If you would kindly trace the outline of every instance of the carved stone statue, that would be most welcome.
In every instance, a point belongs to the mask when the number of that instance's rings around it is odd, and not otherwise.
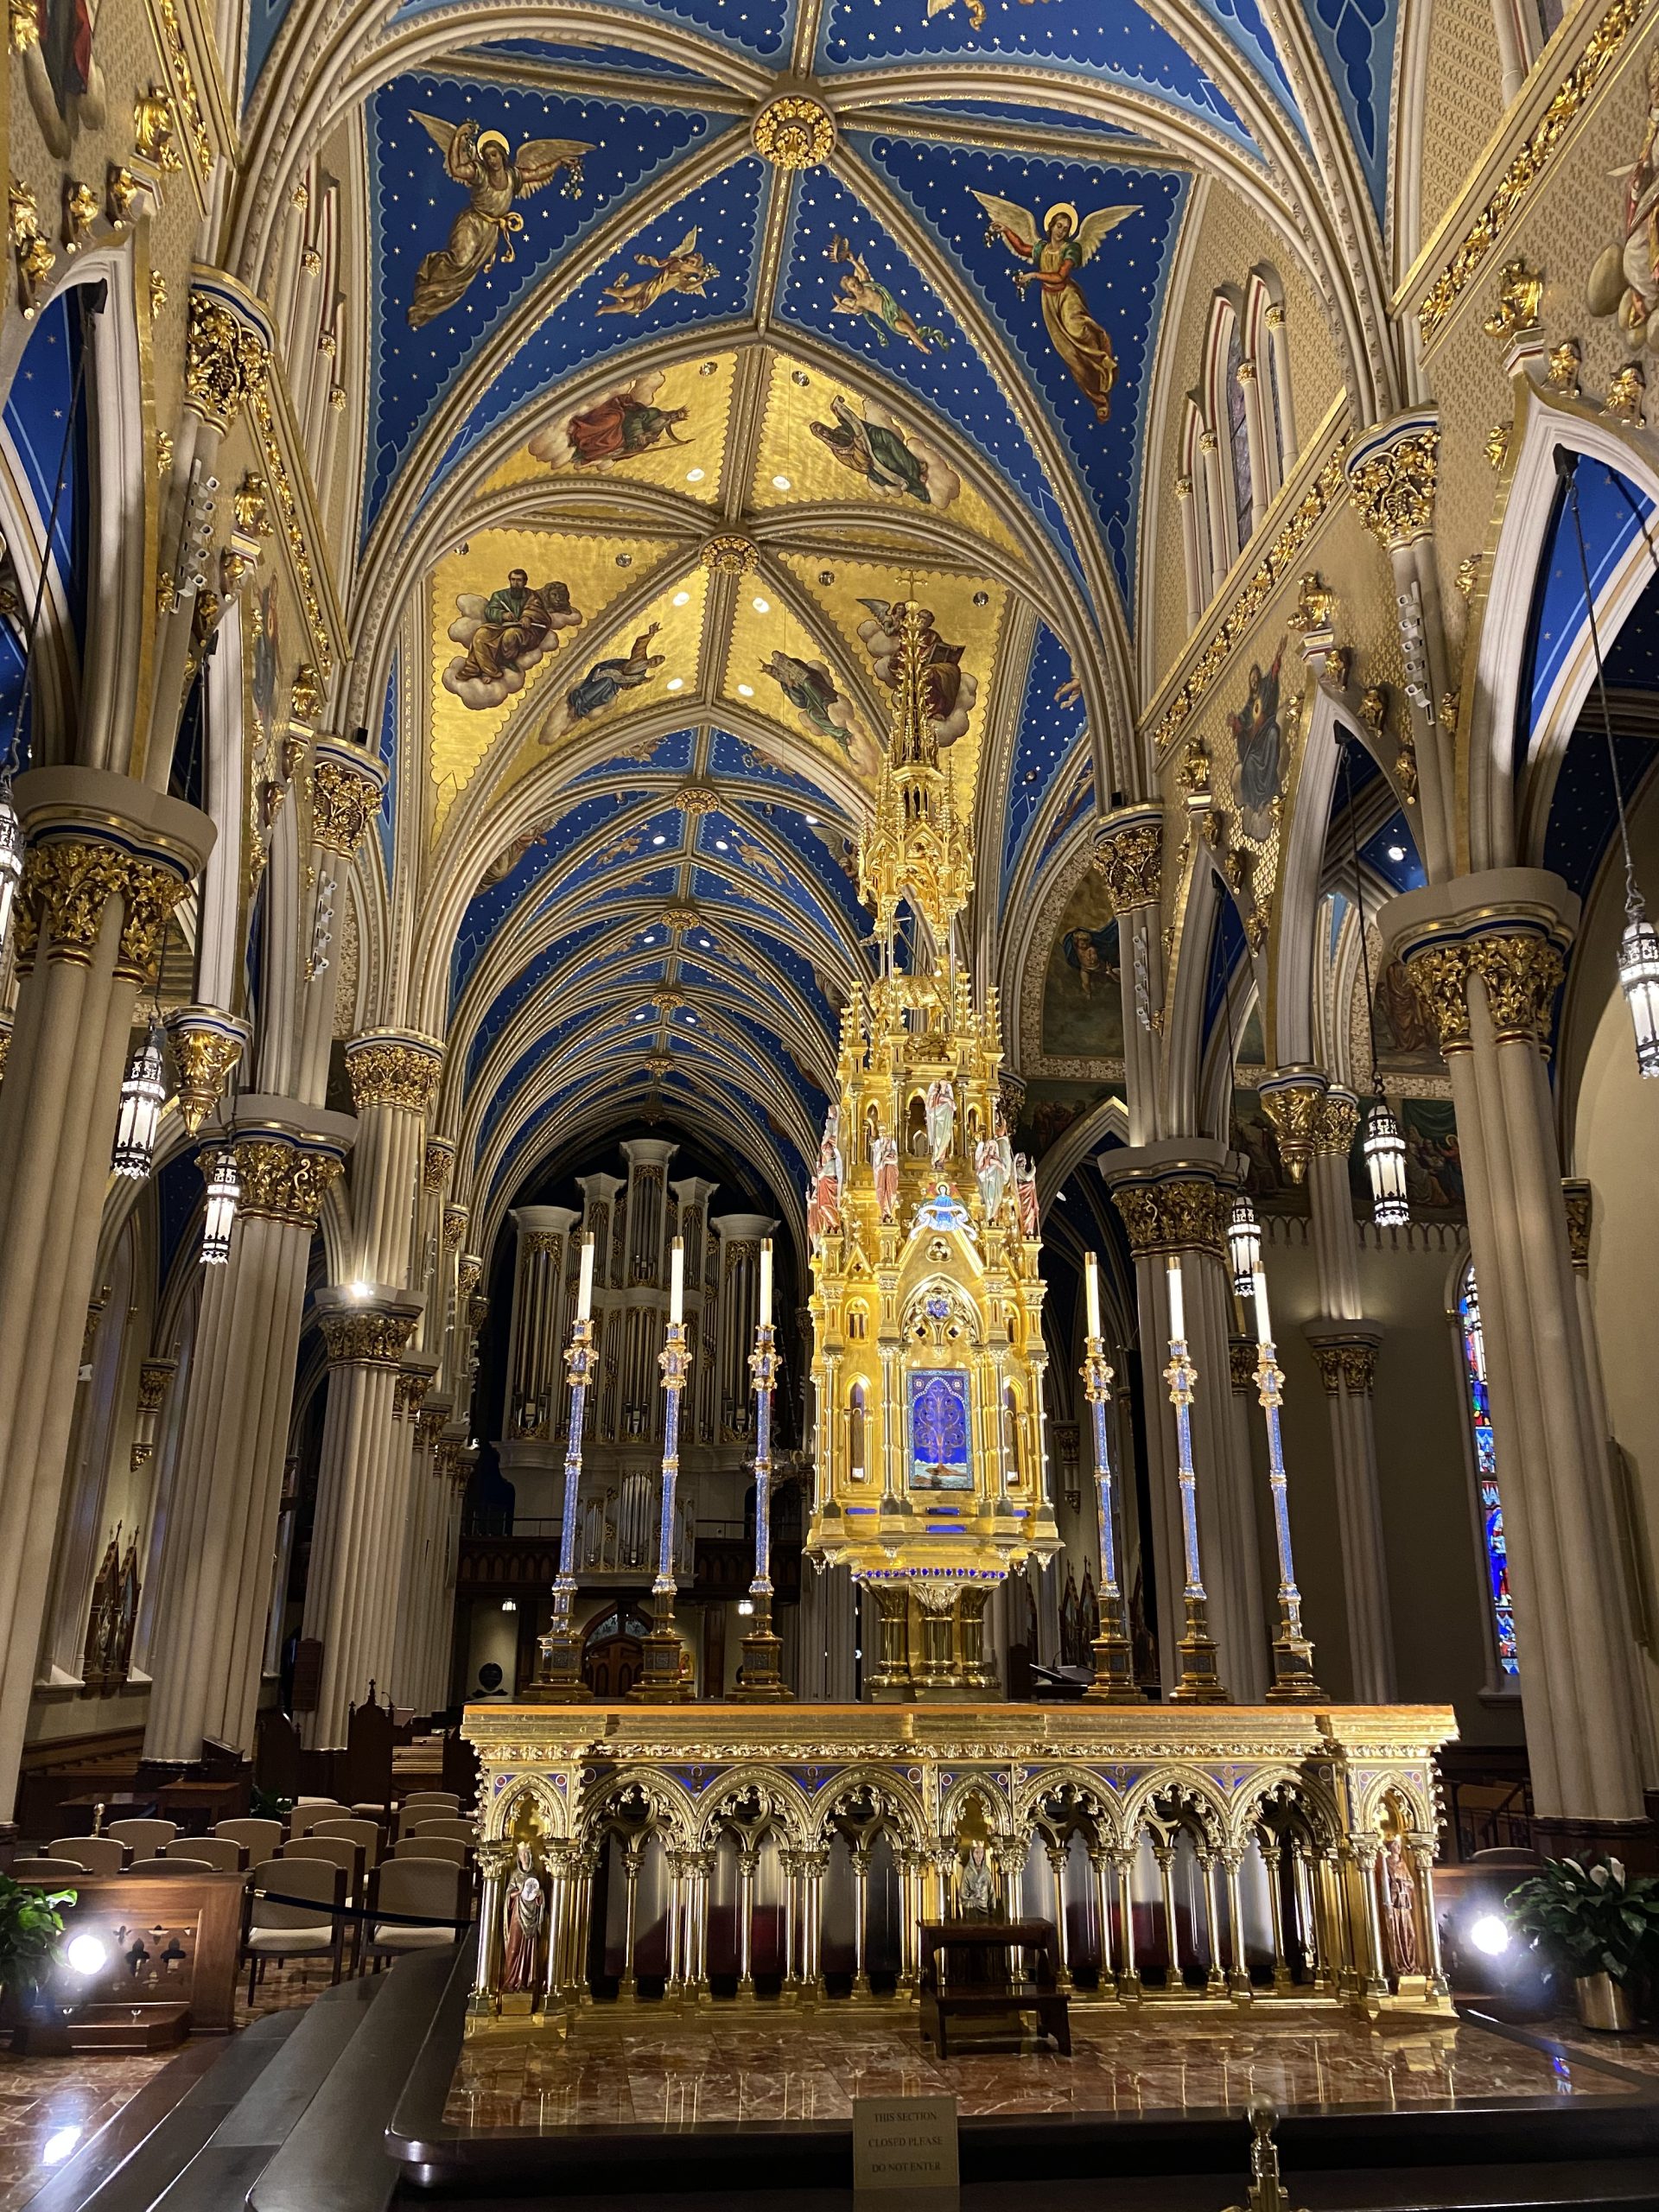
[[[925,1096],[925,1118],[931,1157],[935,1166],[943,1166],[949,1156],[953,1139],[956,1107],[954,1088],[949,1078],[938,1077],[929,1083]]]
[[[995,1137],[985,1137],[976,1147],[975,1160],[976,1176],[987,1223],[994,1223],[1000,1213],[1007,1190],[1007,1178],[1001,1147]]]
[[[897,1140],[890,1135],[880,1135],[875,1139],[872,1156],[875,1191],[880,1217],[885,1223],[897,1219],[899,1200],[899,1164]]]
[[[1037,1239],[1039,1233],[1039,1205],[1034,1166],[1027,1154],[1021,1153],[1014,1156],[1014,1181],[1020,1234],[1027,1242]]]
[[[1390,1962],[1396,1975],[1405,1977],[1419,1971],[1415,1878],[1401,1838],[1397,1834],[1389,1839],[1383,1853],[1382,1868],[1386,1903],[1384,1926]]]
[[[514,1867],[508,1881],[505,1906],[505,1942],[500,1986],[504,1992],[531,1991],[536,1987],[537,1954],[546,1910],[545,1895],[528,1843],[522,1840],[516,1846]]]
[[[974,1841],[961,1870],[958,1889],[958,1915],[964,1918],[988,1919],[996,1916],[997,1902],[995,1871],[989,1861],[984,1841]]]

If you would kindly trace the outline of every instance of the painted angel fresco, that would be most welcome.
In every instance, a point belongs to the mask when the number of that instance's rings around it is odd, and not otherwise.
[[[1238,794],[1242,824],[1246,836],[1258,840],[1268,836],[1282,787],[1284,749],[1280,718],[1281,647],[1265,673],[1257,663],[1250,667],[1248,694],[1243,709],[1228,717],[1236,748]]]
[[[411,111],[442,154],[447,175],[468,190],[468,201],[452,224],[447,246],[423,257],[415,276],[407,320],[416,329],[460,302],[477,276],[493,266],[498,256],[514,260],[513,237],[524,227],[514,202],[530,196],[563,172],[566,174],[565,192],[574,198],[581,194],[583,156],[594,149],[582,142],[550,138],[525,140],[512,157],[508,139],[499,130],[481,130],[475,118],[458,124],[418,111]]]
[[[934,627],[931,610],[922,609],[922,647],[931,734],[936,745],[946,747],[967,732],[969,713],[976,700],[977,679],[959,665],[965,646],[945,642]],[[897,689],[895,664],[901,643],[896,629],[897,604],[885,600],[865,597],[859,602],[870,610],[870,618],[858,625],[858,634],[870,656],[877,680],[889,689]]]
[[[855,251],[847,238],[836,233],[825,251],[825,258],[846,265],[831,311],[836,314],[862,317],[869,322],[884,348],[891,333],[896,334],[925,354],[948,349],[950,339],[941,329],[918,322],[890,289],[874,276],[862,255]]]
[[[554,580],[532,588],[526,570],[511,569],[505,585],[486,595],[465,592],[456,595],[457,615],[447,635],[464,649],[443,671],[443,686],[472,709],[493,709],[523,689],[528,671],[558,646],[557,631],[581,626],[584,615],[572,606],[569,585]]]
[[[690,412],[686,407],[660,408],[652,403],[664,379],[661,372],[652,371],[566,415],[528,440],[530,455],[556,469],[572,466],[601,474],[664,442],[682,446],[689,442],[676,434]]]
[[[1039,233],[1033,213],[997,195],[976,190],[973,194],[987,213],[988,242],[1000,238],[1014,256],[1033,265],[1015,273],[1014,282],[1022,293],[1033,280],[1039,285],[1047,335],[1102,425],[1109,419],[1109,398],[1116,379],[1116,361],[1109,334],[1090,313],[1077,273],[1093,257],[1105,236],[1140,208],[1134,205],[1103,208],[1081,219],[1074,204],[1060,202],[1048,208]]]
[[[635,280],[620,274],[606,286],[597,313],[641,315],[668,294],[679,293],[696,297],[705,297],[707,283],[719,276],[719,270],[697,250],[698,227],[693,226],[669,255],[661,257],[636,252],[634,264],[652,272],[648,277]]]
[[[627,655],[606,658],[594,662],[582,680],[566,695],[569,720],[582,720],[612,705],[625,690],[642,687],[664,662],[666,655],[651,652],[650,645],[661,626],[654,620],[634,639]]]
[[[873,400],[856,407],[838,393],[830,401],[831,423],[813,420],[808,428],[839,464],[877,492],[899,498],[908,497],[941,511],[953,503],[961,490],[961,479],[941,454],[914,433],[905,430],[886,408]]]
[[[1592,266],[1587,288],[1587,302],[1592,315],[1614,315],[1629,345],[1635,350],[1644,344],[1659,353],[1659,48],[1654,48],[1647,60],[1645,110],[1634,162],[1611,173],[1624,189],[1623,243],[1606,247]]]
[[[777,649],[768,661],[760,664],[760,673],[772,678],[810,729],[845,750],[849,747],[853,726],[851,706],[840,693],[827,666],[821,661],[806,662]]]

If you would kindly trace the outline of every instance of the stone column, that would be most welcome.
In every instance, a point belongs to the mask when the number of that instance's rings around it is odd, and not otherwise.
[[[1644,1811],[1634,1657],[1573,1270],[1546,1061],[1551,1010],[1578,916],[1578,900],[1559,878],[1539,869],[1497,869],[1403,895],[1382,909],[1386,955],[1399,955],[1437,1032],[1452,1084],[1487,1361],[1535,1802],[1550,1843],[1618,1845],[1624,1827]]]
[[[1238,1701],[1258,1703],[1266,1693],[1268,1641],[1248,1433],[1232,1398],[1230,1338],[1233,1313],[1224,1236],[1233,1195],[1226,1148],[1211,1139],[1172,1139],[1100,1157],[1135,1260],[1147,1447],[1153,1494],[1160,1662],[1166,1692],[1177,1686],[1177,1650],[1183,1629],[1181,1523],[1173,1414],[1164,1375],[1169,1341],[1168,1257],[1181,1258],[1187,1341],[1198,1376],[1192,1423],[1202,1567],[1222,1681]]]
[[[84,1325],[92,1294],[118,1095],[138,992],[158,971],[167,921],[213,844],[213,827],[198,810],[104,770],[47,767],[20,776],[13,795],[28,845],[15,922],[19,992],[0,1103],[0,1516],[7,1533],[0,1557],[0,1800],[10,1808],[24,1735],[57,1529]]]
[[[421,1415],[439,1363],[432,1355],[407,1351],[403,1360],[393,1395],[392,1478],[395,1484],[399,1460],[406,1464],[406,1502],[401,1534],[403,1548],[392,1672],[384,1686],[397,1702],[424,1711],[421,1690],[425,1680],[431,1584],[437,1569],[439,1540],[432,1447],[422,1440]]]
[[[204,1736],[251,1750],[308,1259],[320,1212],[356,1133],[351,1118],[291,1101],[247,1095],[239,1101],[230,1136],[241,1192],[228,1262],[206,1275],[164,1544],[162,1592],[150,1644],[151,1694],[144,1750],[147,1760],[182,1764],[200,1760]]]
[[[1122,808],[1106,817],[1094,833],[1093,865],[1103,874],[1119,926],[1126,1093],[1132,1143],[1143,1145],[1163,1134],[1160,1066],[1164,995],[1163,951],[1159,924],[1163,836],[1161,803]]]
[[[1302,1325],[1313,1352],[1328,1399],[1354,1698],[1362,1702],[1390,1702],[1397,1693],[1374,1414],[1374,1374],[1383,1330],[1363,1319],[1358,1278],[1358,1241],[1350,1179],[1350,1160],[1360,1113],[1353,1094],[1334,1087],[1323,1094],[1314,1122],[1307,1173],[1322,1313]]]

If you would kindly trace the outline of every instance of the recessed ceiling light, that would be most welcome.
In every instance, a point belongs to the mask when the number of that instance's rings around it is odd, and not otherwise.
[[[694,484],[704,481],[705,471],[700,467],[694,467],[687,472],[687,481]]]
[[[740,683],[737,687],[738,693],[741,697],[751,698],[754,696],[753,687],[746,683]]]
[[[646,945],[652,945],[657,941],[654,933],[648,933],[642,938],[642,943]]]
[[[806,823],[811,826],[819,826],[819,817],[810,813],[806,813],[804,817]]]
[[[1387,856],[1392,861],[1398,862],[1406,859],[1406,848],[1396,843],[1387,847]]]
[[[715,849],[723,853],[729,850],[729,846],[727,841],[721,839],[715,839]]]
[[[772,480],[773,488],[785,492],[791,488],[791,480],[786,475],[779,474],[774,475]]]
[[[697,941],[702,949],[712,949],[711,940],[702,937]]]
[[[757,613],[764,615],[771,612],[770,604],[763,596],[756,595],[752,600],[752,606]]]
[[[654,847],[662,847],[666,842],[665,835],[659,833],[652,836],[652,842]]]
[[[665,688],[669,692],[677,692],[683,689],[684,679],[677,677],[669,680]]]
[[[687,1021],[694,1026],[697,1023],[698,1018],[695,1014],[688,1010],[686,1015]]]
[[[685,606],[689,603],[690,594],[687,590],[682,590],[674,594],[671,603],[674,607],[678,607]]]

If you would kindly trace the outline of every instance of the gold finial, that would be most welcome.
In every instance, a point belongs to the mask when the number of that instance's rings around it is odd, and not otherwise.
[[[874,816],[861,842],[857,875],[861,896],[875,909],[878,933],[890,944],[900,899],[906,899],[926,925],[937,944],[943,944],[973,889],[973,861],[968,824],[957,816],[949,761],[943,759],[929,690],[929,658],[933,640],[929,613],[912,597],[893,607],[887,619],[899,642],[893,664],[895,698],[888,750],[880,772]]]

